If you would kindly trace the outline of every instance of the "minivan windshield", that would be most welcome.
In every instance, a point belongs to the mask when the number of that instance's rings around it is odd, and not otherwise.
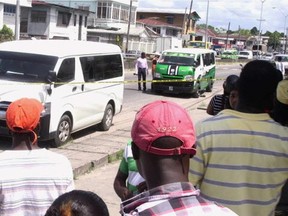
[[[248,57],[249,53],[250,52],[241,51],[240,50],[239,55],[247,55]]]
[[[180,53],[170,52],[166,52],[162,54],[158,61],[161,64],[172,64],[181,65],[185,65],[189,66],[190,65],[194,65],[195,63],[195,59],[194,61],[195,55],[196,54],[186,53]]]
[[[46,82],[49,71],[54,70],[58,57],[40,55],[23,53],[0,51],[0,79],[2,80],[24,82]]]

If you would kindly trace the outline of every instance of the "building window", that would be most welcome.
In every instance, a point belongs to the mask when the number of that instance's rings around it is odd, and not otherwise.
[[[63,12],[59,11],[58,13],[57,22],[57,26],[68,26],[70,21],[71,15],[71,13],[65,12]]]
[[[111,3],[102,2],[98,2],[97,13],[97,17],[100,18],[106,19],[111,17]]]
[[[174,22],[174,17],[172,16],[166,16],[166,22],[169,24],[173,24]]]
[[[155,27],[151,28],[154,29],[152,30],[159,34],[161,33],[161,28],[159,27]]]
[[[32,10],[31,13],[31,22],[38,23],[46,23],[47,12],[46,11],[42,11]]]
[[[4,4],[4,13],[14,13],[15,15],[16,11],[16,6],[14,5],[8,5]]]
[[[129,15],[129,7],[123,6],[122,6],[121,10],[120,19],[126,21],[128,21]],[[131,14],[132,16],[132,12],[131,10]]]
[[[119,20],[120,5],[119,4],[115,4],[114,2],[113,7],[112,19]]]

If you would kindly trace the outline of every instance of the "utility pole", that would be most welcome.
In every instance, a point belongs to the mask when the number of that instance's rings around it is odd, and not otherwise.
[[[258,38],[259,42],[258,40],[257,53],[257,59],[259,56],[259,50],[261,39],[261,27],[262,21],[264,21],[262,18],[263,9],[263,5],[265,1],[266,0],[261,0],[261,9],[260,18],[259,22],[260,20],[259,27],[259,34]]]
[[[15,16],[16,14],[15,19],[15,40],[19,40],[20,36],[19,38],[20,30],[20,0],[17,0],[16,3],[16,12]]]
[[[285,37],[286,35],[285,41],[284,54],[286,54],[287,42],[287,37],[288,29],[287,27],[286,32]]]
[[[207,48],[207,37],[208,25],[208,21],[209,9],[209,5],[210,1],[208,0],[207,4],[206,17],[206,21],[205,36],[205,48]]]
[[[184,15],[182,28],[181,35],[181,39],[182,37],[185,32],[185,22],[187,19],[187,8],[185,8],[185,14]]]
[[[188,30],[190,25],[190,20],[192,19],[191,14],[192,12],[193,0],[191,0],[190,5],[189,13],[187,19],[188,17],[186,27],[186,34],[188,34]],[[186,10],[185,13],[186,15]]]
[[[126,38],[127,42],[126,40],[126,46],[125,51],[127,54],[129,42],[130,26],[131,24],[131,19],[132,5],[132,0],[130,0],[129,13],[128,23],[127,34]]]
[[[239,45],[240,39],[240,29],[241,31],[240,26],[239,24],[238,29],[238,41],[237,41]],[[237,43],[236,45],[238,46]]]
[[[230,29],[230,23],[229,21],[228,27],[226,39],[226,48],[224,49],[227,49],[228,43],[228,37]]]

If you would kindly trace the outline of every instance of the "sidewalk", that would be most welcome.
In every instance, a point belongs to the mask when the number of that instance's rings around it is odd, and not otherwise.
[[[125,114],[121,115],[126,117],[115,116],[114,120],[114,124],[109,131],[103,132],[97,132],[87,136],[83,136],[82,138],[76,139],[64,146],[56,149],[49,149],[62,154],[68,157],[72,165],[75,178],[88,172],[93,169],[101,167],[113,161],[118,160],[122,157],[123,150],[131,136],[130,135],[130,131],[131,123],[134,118],[134,114],[129,113],[129,115],[124,113]],[[199,121],[210,116],[206,112],[206,108],[211,98],[218,91],[215,91],[214,94],[204,98],[197,104],[191,105],[192,103],[181,104],[188,110],[191,115],[194,124]],[[122,123],[120,127],[117,122],[117,121]]]

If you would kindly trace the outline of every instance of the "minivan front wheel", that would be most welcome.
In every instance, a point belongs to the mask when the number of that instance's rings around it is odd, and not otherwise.
[[[63,115],[60,120],[58,125],[55,137],[55,147],[58,147],[63,145],[69,141],[71,137],[72,123],[71,118],[67,115]]]
[[[107,104],[107,106],[106,106],[103,118],[101,122],[98,126],[101,131],[107,131],[109,130],[111,126],[113,121],[114,111],[113,106],[111,104]]]

